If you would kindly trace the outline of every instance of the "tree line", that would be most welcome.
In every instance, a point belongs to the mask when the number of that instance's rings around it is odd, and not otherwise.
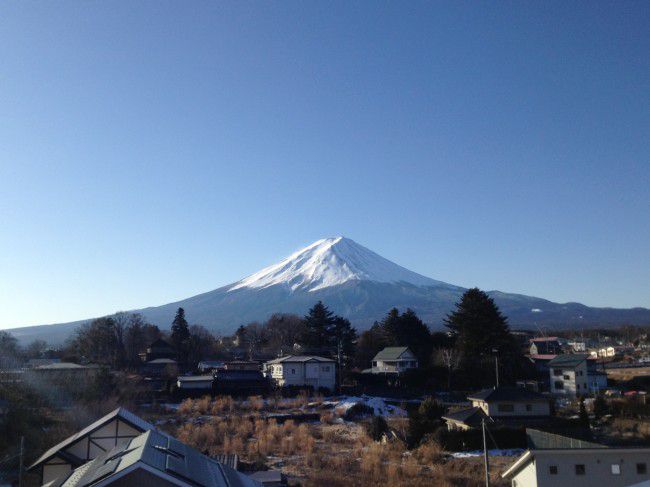
[[[137,313],[121,313],[96,319],[80,327],[68,342],[60,355],[71,360],[105,364],[117,369],[135,367],[141,363],[139,353],[158,338],[166,339],[175,348],[179,362],[194,366],[202,359],[267,358],[290,354],[320,354],[335,358],[345,370],[369,368],[374,356],[386,346],[407,346],[417,356],[421,369],[436,368],[444,371],[447,387],[494,383],[494,360],[498,358],[502,381],[512,381],[524,365],[521,348],[510,331],[507,320],[490,297],[477,287],[466,291],[444,322],[446,331],[432,332],[411,308],[401,312],[396,308],[391,309],[382,320],[375,322],[371,328],[359,334],[347,319],[335,314],[320,300],[304,316],[276,313],[263,322],[253,322],[239,327],[233,335],[225,337],[215,336],[202,325],[189,325],[183,308],[179,308],[168,331],[161,330]],[[45,342],[35,342],[21,350],[9,333],[0,333],[0,351],[2,357],[37,357],[47,354]]]

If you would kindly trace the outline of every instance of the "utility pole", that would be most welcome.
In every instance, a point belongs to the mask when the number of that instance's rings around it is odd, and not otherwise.
[[[491,352],[495,354],[495,372],[496,384],[496,388],[500,387],[499,386],[499,374],[498,355],[498,349],[495,348],[491,350],[493,351]]]
[[[21,435],[20,446],[19,467],[19,487],[23,487],[23,481],[24,459],[24,443],[25,437]]]
[[[489,461],[487,445],[486,433],[485,418],[483,418],[481,422],[482,426],[483,441],[484,453],[485,477],[485,486],[490,487],[489,470]]]

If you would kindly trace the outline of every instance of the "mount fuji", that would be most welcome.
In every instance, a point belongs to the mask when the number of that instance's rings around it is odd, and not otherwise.
[[[143,314],[148,320],[164,329],[168,328],[178,307],[183,307],[190,322],[200,324],[219,333],[231,333],[240,325],[255,321],[261,321],[278,312],[304,315],[315,302],[322,300],[332,311],[347,318],[360,329],[368,328],[375,320],[380,320],[393,306],[402,309],[411,308],[434,329],[442,329],[444,317],[450,312],[463,293],[465,288],[429,278],[400,266],[348,238],[336,237],[319,240],[279,262],[236,282],[214,290],[179,301],[160,306],[134,310]],[[621,309],[588,307],[578,303],[559,304],[540,298],[489,290],[490,295],[508,318],[512,328],[554,327],[559,328],[605,326],[628,324],[650,324],[650,310],[645,308]],[[71,323],[17,328],[9,331],[22,342],[38,338],[54,343],[64,340],[84,320]]]

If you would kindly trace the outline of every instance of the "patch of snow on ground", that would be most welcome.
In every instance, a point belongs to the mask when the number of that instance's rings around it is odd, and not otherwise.
[[[508,457],[517,456],[521,455],[524,451],[523,449],[493,449],[488,451],[488,456],[504,456]],[[452,458],[461,458],[476,457],[483,456],[484,453],[483,450],[475,450],[477,451],[459,452],[451,453]]]
[[[365,396],[357,397],[351,396],[343,399],[335,405],[335,410],[341,414],[345,414],[349,409],[357,404],[363,404],[372,409],[375,416],[406,416],[407,412],[398,407],[386,403],[382,398]]]

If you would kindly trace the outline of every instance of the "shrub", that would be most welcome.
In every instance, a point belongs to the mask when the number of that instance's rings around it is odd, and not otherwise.
[[[383,435],[389,431],[388,425],[385,420],[382,416],[374,416],[370,422],[366,424],[366,431],[369,436],[375,441],[380,441]]]

